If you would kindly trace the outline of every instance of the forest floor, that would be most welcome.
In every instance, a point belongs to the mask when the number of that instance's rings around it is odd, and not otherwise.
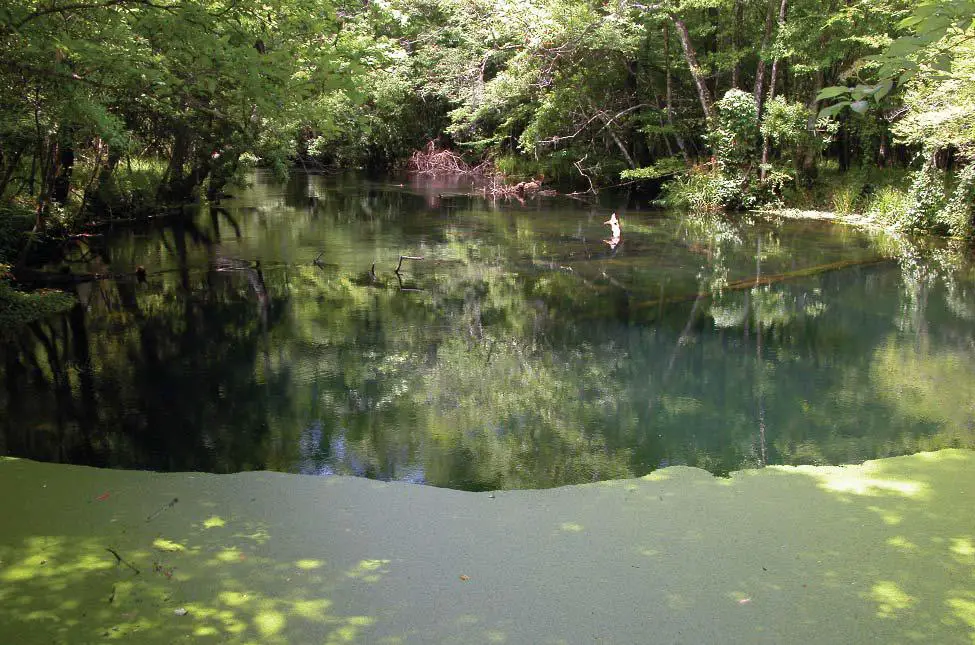
[[[643,478],[536,491],[465,492],[353,478],[300,476],[264,472],[229,475],[177,474],[105,470],[0,458],[0,641],[7,643],[290,643],[532,643],[973,643],[975,630],[975,451],[946,450],[843,467],[778,467],[738,472],[725,480],[688,467],[668,467]]]

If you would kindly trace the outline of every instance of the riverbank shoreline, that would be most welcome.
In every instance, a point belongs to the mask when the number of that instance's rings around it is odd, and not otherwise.
[[[975,489],[975,451],[945,450],[842,467],[779,467],[737,472],[725,480],[694,468],[670,467],[641,478],[551,489],[475,493],[343,477],[319,477],[260,472],[225,475],[104,470],[9,459],[0,459],[0,503],[7,513],[0,534],[0,632],[9,642],[270,643],[709,643],[970,642],[975,633],[975,522],[969,509]]]
[[[778,209],[760,210],[753,211],[757,214],[785,219],[821,221],[844,224],[871,232],[880,232],[892,235],[898,235],[902,234],[895,226],[881,221],[876,218],[859,213],[842,214],[832,211],[824,211],[793,208],[776,208]]]

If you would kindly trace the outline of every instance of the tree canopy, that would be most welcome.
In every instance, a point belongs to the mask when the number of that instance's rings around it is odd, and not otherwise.
[[[768,203],[814,201],[809,192],[824,172],[866,172],[894,168],[920,170],[917,152],[943,172],[966,167],[972,143],[972,5],[966,0],[866,0],[849,4],[830,0],[667,0],[649,5],[632,0],[603,3],[580,0],[387,0],[359,3],[335,0],[106,0],[93,2],[4,0],[0,5],[0,115],[0,197],[31,205],[36,233],[106,210],[132,211],[200,197],[217,200],[246,164],[261,163],[284,173],[290,165],[387,168],[432,139],[513,178],[534,176],[591,189],[631,182],[673,180],[669,203],[685,203],[689,189],[716,208],[745,208]],[[971,229],[963,215],[942,228],[956,235]],[[950,175],[944,199],[950,201],[954,174]]]

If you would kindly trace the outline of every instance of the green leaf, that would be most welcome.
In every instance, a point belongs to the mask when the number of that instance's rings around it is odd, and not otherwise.
[[[816,96],[816,101],[820,101],[833,98],[847,94],[849,92],[849,88],[844,86],[831,86],[822,89]]]
[[[873,94],[873,98],[878,102],[884,98],[890,92],[893,87],[893,79],[887,78],[880,82],[876,87]]]
[[[865,100],[859,100],[850,104],[850,108],[854,111],[861,114],[866,113],[869,107],[869,103]]]
[[[819,112],[818,117],[820,119],[833,117],[845,108],[850,105],[850,101],[843,101],[824,108]]]
[[[912,15],[900,21],[897,26],[900,29],[907,29],[912,27],[922,22],[924,18],[920,16],[916,15]]]
[[[884,55],[890,57],[899,57],[908,55],[914,53],[921,47],[916,37],[902,37],[893,41],[888,47]]]

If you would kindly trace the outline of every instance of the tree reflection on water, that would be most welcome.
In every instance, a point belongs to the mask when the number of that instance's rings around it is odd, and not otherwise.
[[[287,187],[262,179],[225,209],[206,210],[190,221],[112,235],[102,261],[118,272],[146,265],[149,281],[107,281],[78,285],[79,306],[70,313],[3,338],[0,452],[37,459],[127,468],[224,472],[257,469],[398,479],[472,490],[551,486],[644,474],[660,465],[691,464],[719,473],[769,463],[841,463],[946,446],[975,447],[975,275],[970,261],[959,251],[883,239],[828,225],[623,213],[627,244],[606,248],[604,210],[554,203],[506,207],[463,196],[368,182],[298,176]],[[403,263],[402,274],[393,272],[401,254],[425,258]]]

